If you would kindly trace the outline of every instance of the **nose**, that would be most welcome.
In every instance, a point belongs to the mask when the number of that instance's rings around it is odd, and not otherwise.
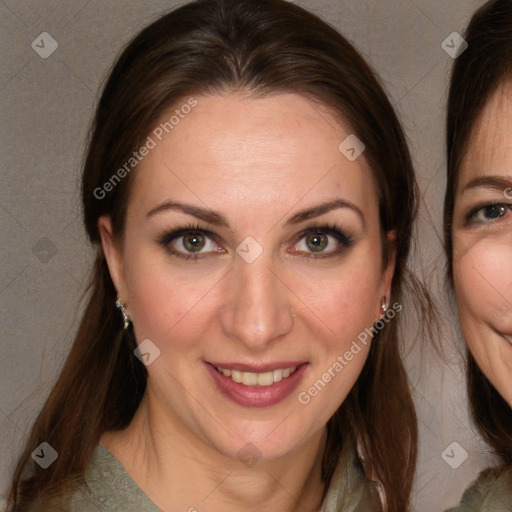
[[[241,258],[236,258],[233,268],[226,280],[226,301],[221,312],[220,319],[222,331],[225,336],[232,338],[243,344],[253,352],[264,351],[274,342],[278,340],[291,331],[294,321],[294,316],[292,312],[292,303],[293,293],[284,282],[276,265],[272,265],[271,257],[264,253],[255,261],[248,263]]]

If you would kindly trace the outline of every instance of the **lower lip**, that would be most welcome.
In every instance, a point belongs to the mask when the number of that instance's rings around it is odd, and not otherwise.
[[[237,404],[247,407],[266,407],[274,405],[286,399],[299,385],[309,365],[306,363],[299,366],[293,374],[286,378],[267,387],[253,386],[246,386],[240,383],[236,383],[229,377],[225,376],[216,370],[215,366],[205,362],[206,367],[221,392]]]

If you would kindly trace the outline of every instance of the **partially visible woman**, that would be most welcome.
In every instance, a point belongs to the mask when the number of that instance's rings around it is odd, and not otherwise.
[[[401,126],[377,78],[355,49],[333,28],[293,3],[277,0],[201,0],[184,5],[157,20],[135,37],[116,62],[99,101],[83,173],[84,224],[96,251],[88,304],[68,359],[32,431],[14,474],[9,511],[126,512],[212,511],[407,512],[416,460],[417,423],[407,377],[401,358],[398,329],[417,194],[413,168]],[[47,442],[59,457],[44,469],[32,459],[48,449]]]
[[[493,0],[480,8],[474,15],[464,36],[469,46],[456,61],[453,68],[448,104],[447,129],[448,175],[444,214],[446,244],[449,262],[449,275],[454,288],[461,329],[468,347],[467,380],[470,407],[474,423],[500,460],[498,467],[484,471],[476,483],[464,494],[460,506],[452,511],[481,511],[512,512],[512,2],[508,0]]]

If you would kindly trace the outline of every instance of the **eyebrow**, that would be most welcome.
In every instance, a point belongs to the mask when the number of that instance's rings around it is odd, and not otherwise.
[[[229,227],[229,223],[224,216],[210,209],[176,202],[171,200],[163,203],[150,210],[146,215],[146,217],[150,217],[162,212],[165,212],[171,210],[177,210],[196,217],[211,224],[219,226]]]
[[[343,199],[338,199],[317,205],[295,213],[285,224],[285,226],[294,225],[329,212],[335,209],[342,208],[347,208],[356,212],[361,219],[364,227],[365,225],[365,218],[361,209],[351,202]]]
[[[499,191],[503,191],[508,188],[512,187],[512,180],[503,176],[485,176],[471,180],[464,188],[462,192],[463,193],[469,190],[477,188],[482,188]]]
[[[229,224],[226,218],[221,214],[210,209],[177,202],[170,200],[160,204],[149,211],[145,217],[151,217],[157,214],[171,210],[177,210],[196,217],[213,225],[229,228]],[[347,208],[356,212],[361,219],[364,227],[365,225],[365,218],[363,212],[354,204],[349,201],[342,199],[337,199],[327,202],[321,203],[295,213],[283,226],[295,225],[310,219],[324,214],[339,208]]]

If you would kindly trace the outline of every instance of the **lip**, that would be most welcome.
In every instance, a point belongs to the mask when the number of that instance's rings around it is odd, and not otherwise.
[[[504,334],[502,336],[504,337],[506,341],[508,341],[512,346],[512,335],[508,335]]]
[[[209,361],[206,363],[220,368],[232,370],[245,372],[260,373],[281,369],[296,367],[306,364],[306,361],[281,361],[269,363],[261,364],[260,363],[253,365],[241,363],[225,363],[219,362]]]
[[[207,362],[203,361],[205,368],[209,372],[217,387],[222,393],[234,402],[245,407],[268,407],[279,403],[287,398],[298,387],[309,367],[309,363],[299,362],[298,364],[286,362],[282,367],[280,363],[274,363],[267,365],[262,365],[257,367],[253,366],[235,363],[232,364]],[[286,378],[269,386],[264,387],[256,386],[248,386],[238,383],[218,372],[215,366],[227,369],[250,372],[262,372],[282,368],[288,368],[293,366],[297,366],[296,370],[293,374]]]

